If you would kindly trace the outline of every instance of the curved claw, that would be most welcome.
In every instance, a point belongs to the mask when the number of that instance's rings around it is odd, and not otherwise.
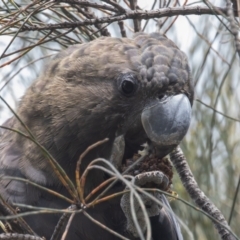
[[[167,176],[163,173],[160,171],[150,171],[152,172],[147,172],[141,173],[135,176],[135,184],[139,186],[143,186],[147,184],[148,183],[153,183],[157,185],[162,190],[166,190],[168,186],[169,182],[169,180]]]
[[[158,171],[155,171],[151,172],[146,172],[135,176],[135,184],[139,186],[143,186],[148,183],[154,183],[160,186],[163,186],[163,190],[165,190],[168,185],[168,178],[162,172]],[[131,233],[134,237],[138,237],[138,233],[136,228],[134,222],[131,212],[130,196],[130,192],[126,193],[122,196],[120,204],[123,211],[126,217],[127,221],[127,231]],[[162,207],[160,204],[158,204],[143,193],[139,194],[143,203],[146,207],[146,210],[149,217],[152,217],[160,214]],[[144,233],[146,230],[146,224],[143,212],[138,201],[137,201],[135,197],[134,198],[134,205],[135,211],[137,218],[138,223],[143,231]],[[151,196],[152,195],[158,200],[162,201],[162,194],[161,194],[157,192],[151,192]]]

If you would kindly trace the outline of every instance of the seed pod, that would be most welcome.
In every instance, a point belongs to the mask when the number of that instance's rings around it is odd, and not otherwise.
[[[160,171],[164,173],[168,178],[169,179],[169,183],[168,188],[170,188],[170,186],[172,183],[173,173],[173,169],[172,165],[168,159],[169,158],[158,158],[156,155],[152,154],[148,156],[144,159],[144,160],[138,163],[138,164],[128,171],[128,174],[134,176],[135,176],[142,173],[156,171]],[[126,159],[125,164],[122,165],[122,172],[124,171],[140,158],[142,156],[139,154],[134,154],[134,156],[132,158],[128,159]]]

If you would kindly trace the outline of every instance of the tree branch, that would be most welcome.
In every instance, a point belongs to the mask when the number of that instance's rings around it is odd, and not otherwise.
[[[205,15],[203,14],[212,15],[222,15],[227,13],[227,8],[214,7],[214,10],[206,7],[201,7],[197,6],[195,7],[176,7],[172,8],[170,7],[161,9],[145,11],[146,10],[126,10],[126,12],[120,15],[93,19],[87,19],[83,21],[71,22],[65,22],[57,24],[49,24],[38,26],[37,25],[33,26],[23,26],[21,30],[22,31],[48,30],[60,29],[69,28],[73,28],[81,26],[92,25],[106,23],[110,23],[123,20],[130,19],[148,19],[166,17],[170,17],[178,15]]]
[[[190,169],[186,159],[180,147],[179,146],[171,153],[170,154],[170,158],[179,175],[182,182],[185,188],[190,196],[198,206],[210,215],[215,219],[227,227],[225,228],[216,222],[214,222],[214,224],[222,240],[233,240],[237,239],[235,235],[234,234],[230,232],[230,228],[227,223],[223,215],[220,211],[207,197],[199,187]]]

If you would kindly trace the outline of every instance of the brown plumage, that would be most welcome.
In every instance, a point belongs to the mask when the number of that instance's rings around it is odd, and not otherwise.
[[[20,103],[17,113],[28,127],[39,142],[46,148],[65,170],[74,182],[76,163],[80,154],[90,145],[108,136],[109,141],[90,152],[84,159],[81,170],[85,168],[90,161],[98,157],[109,159],[113,142],[117,135],[124,135],[126,145],[124,158],[130,157],[139,150],[140,145],[149,140],[141,123],[141,113],[146,105],[154,99],[184,93],[192,104],[193,98],[193,90],[189,68],[185,54],[178,49],[172,41],[157,33],[149,34],[139,33],[132,39],[103,37],[88,43],[72,46],[57,55],[47,66],[40,76],[27,91]],[[67,195],[66,191],[59,181],[45,157],[34,143],[13,132],[5,131],[0,141],[0,174],[25,178],[53,189]],[[68,204],[47,194],[32,186],[21,182],[0,179],[0,193],[8,201],[46,207],[65,208]],[[128,236],[124,229],[124,216],[116,200],[111,203],[105,203],[89,211],[95,218],[117,231]],[[113,235],[96,226],[79,213],[75,218],[69,232],[68,239],[115,239]],[[26,218],[30,225],[41,236],[46,236],[48,240],[60,215],[37,215]],[[91,171],[86,187],[86,194],[108,176],[99,171]],[[19,122],[14,117],[6,123],[13,128],[26,132]],[[133,82],[133,89],[130,94],[123,92],[123,81]],[[176,232],[172,234],[168,239],[177,239]],[[167,220],[167,224],[171,225],[171,220]]]

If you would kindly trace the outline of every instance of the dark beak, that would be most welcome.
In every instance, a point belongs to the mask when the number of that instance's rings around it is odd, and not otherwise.
[[[178,145],[186,134],[190,124],[191,116],[191,105],[189,100],[186,95],[182,94],[178,94],[178,95],[166,97],[165,99],[161,100],[155,100],[145,107],[141,115],[141,119],[143,127],[148,137],[154,144],[158,150],[162,152],[161,157],[165,156],[172,151],[174,147]]]

